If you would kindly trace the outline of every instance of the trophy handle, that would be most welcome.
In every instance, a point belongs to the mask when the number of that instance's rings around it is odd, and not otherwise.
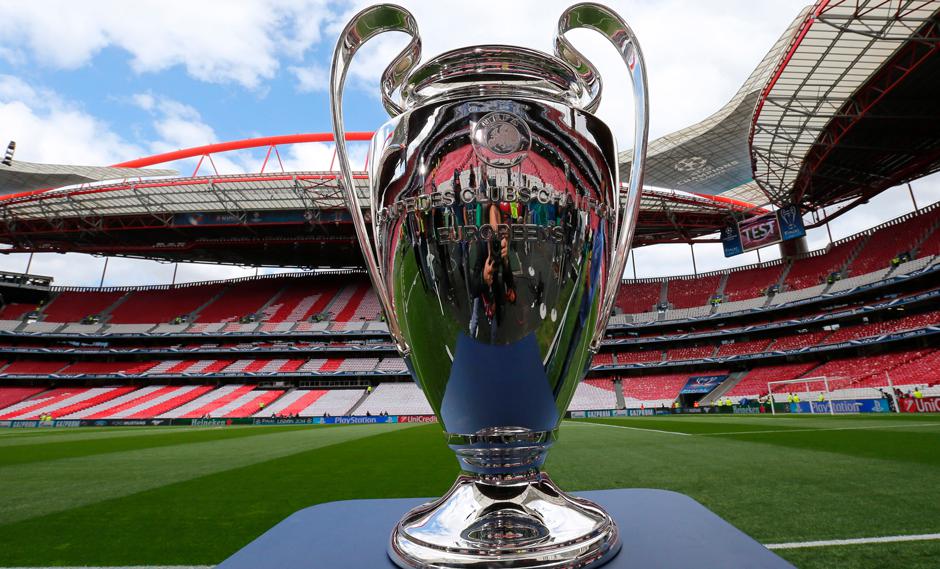
[[[595,354],[600,347],[614,304],[631,245],[639,209],[647,150],[649,122],[648,111],[648,87],[645,63],[638,40],[629,26],[619,15],[604,6],[592,3],[582,3],[570,7],[560,16],[555,43],[556,55],[571,64],[581,75],[594,97],[588,107],[595,108],[599,104],[601,88],[600,78],[594,69],[564,36],[567,31],[578,28],[592,29],[605,37],[617,48],[627,66],[633,87],[635,120],[634,147],[626,200],[621,213],[619,195],[615,201],[614,249],[599,313],[590,348]],[[615,187],[619,193],[619,166],[615,175]]]
[[[403,32],[411,36],[411,41],[386,69],[381,80],[382,99],[386,110],[393,116],[401,114],[404,109],[393,100],[393,95],[413,68],[417,65],[421,54],[421,44],[416,21],[410,12],[396,5],[384,4],[366,8],[353,17],[340,34],[333,56],[330,82],[331,110],[337,161],[342,175],[342,189],[373,286],[385,313],[390,334],[403,354],[407,354],[407,345],[403,340],[391,297],[377,260],[374,242],[369,234],[356,189],[346,147],[342,100],[347,71],[353,57],[360,47],[371,38],[383,33],[393,31]],[[373,223],[376,223],[376,215],[370,189],[369,199],[372,207]]]

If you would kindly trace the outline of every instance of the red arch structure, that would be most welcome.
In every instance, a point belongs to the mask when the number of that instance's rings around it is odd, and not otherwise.
[[[112,167],[146,167],[194,157],[207,157],[212,154],[252,148],[268,147],[268,158],[272,150],[276,151],[278,145],[318,142],[322,143],[334,141],[333,133],[306,133],[304,134],[279,135],[224,142],[173,151],[127,161],[112,165]],[[348,132],[345,137],[345,141],[370,141],[374,132]]]

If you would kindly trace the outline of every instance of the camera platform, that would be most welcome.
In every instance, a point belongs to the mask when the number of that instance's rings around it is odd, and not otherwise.
[[[647,489],[615,489],[582,492],[577,494],[600,505],[617,521],[623,546],[621,551],[603,569],[656,568],[666,569],[747,567],[751,569],[781,569],[793,566],[688,496],[670,491]],[[223,562],[215,569],[281,569],[289,567],[398,569],[386,554],[391,531],[405,512],[430,500],[417,498],[354,500],[327,503],[309,507],[294,513]]]

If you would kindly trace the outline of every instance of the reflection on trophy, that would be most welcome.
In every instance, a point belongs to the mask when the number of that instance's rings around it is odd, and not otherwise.
[[[418,67],[421,49],[417,26],[410,12],[393,5],[374,6],[357,14],[341,33],[334,56],[331,81],[333,124],[345,195],[374,287],[386,313],[389,329],[413,377],[430,401],[463,472],[446,496],[408,512],[392,532],[388,553],[398,565],[408,568],[527,567],[552,568],[585,567],[609,561],[621,548],[617,526],[605,511],[592,502],[564,494],[541,469],[578,382],[582,380],[603,336],[628,254],[637,214],[647,140],[647,89],[642,54],[633,32],[617,14],[598,4],[578,4],[560,16],[554,56],[521,47],[486,45],[453,50]],[[341,94],[353,54],[369,39],[388,30],[408,33],[412,40],[383,73],[383,103],[393,118],[376,131],[369,154],[369,196],[357,195],[344,141]],[[634,89],[635,129],[632,169],[625,199],[621,197],[616,144],[610,129],[593,114],[600,102],[601,80],[595,68],[567,40],[564,33],[575,28],[590,28],[608,38],[624,58]],[[361,209],[366,202],[372,210],[371,234]]]

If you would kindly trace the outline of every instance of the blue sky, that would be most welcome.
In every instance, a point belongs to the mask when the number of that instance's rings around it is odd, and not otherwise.
[[[201,0],[193,3],[176,0],[47,0],[6,3],[0,23],[0,143],[17,140],[17,159],[61,163],[107,164],[178,148],[264,135],[331,131],[325,79],[336,36],[348,17],[365,4],[318,0]],[[703,119],[727,101],[806,2],[800,0],[641,0],[609,2],[633,25],[643,45],[651,73],[651,135],[663,135]],[[571,1],[471,1],[408,0],[401,3],[414,12],[425,40],[425,59],[447,49],[481,43],[511,43],[549,51],[556,18]],[[402,36],[378,39],[355,60],[345,105],[347,130],[373,130],[387,118],[376,95],[378,75],[404,42]],[[630,118],[619,106],[627,99],[626,81],[611,50],[595,39],[574,35],[608,80],[600,113],[617,131],[628,132]],[[98,284],[103,260],[76,255],[36,255],[31,272],[54,275],[57,284]],[[911,209],[905,194],[893,191],[833,226],[837,238]],[[656,246],[636,253],[640,276],[692,272],[688,247]],[[173,270],[170,265],[117,259],[111,261],[105,284],[167,283]],[[306,169],[325,167],[333,150],[326,145],[318,145],[286,152],[289,164]],[[200,265],[180,267],[181,281],[249,275],[254,270]],[[216,159],[226,173],[256,169],[262,156],[242,152]],[[728,266],[716,248],[697,248],[700,271]],[[940,198],[940,184],[932,179],[914,185],[922,205]],[[23,270],[27,263],[22,255],[0,256],[0,270]],[[824,237],[811,234],[811,245],[822,246]],[[178,165],[185,175],[190,173],[191,163]],[[756,258],[742,256],[735,263],[754,262]]]

